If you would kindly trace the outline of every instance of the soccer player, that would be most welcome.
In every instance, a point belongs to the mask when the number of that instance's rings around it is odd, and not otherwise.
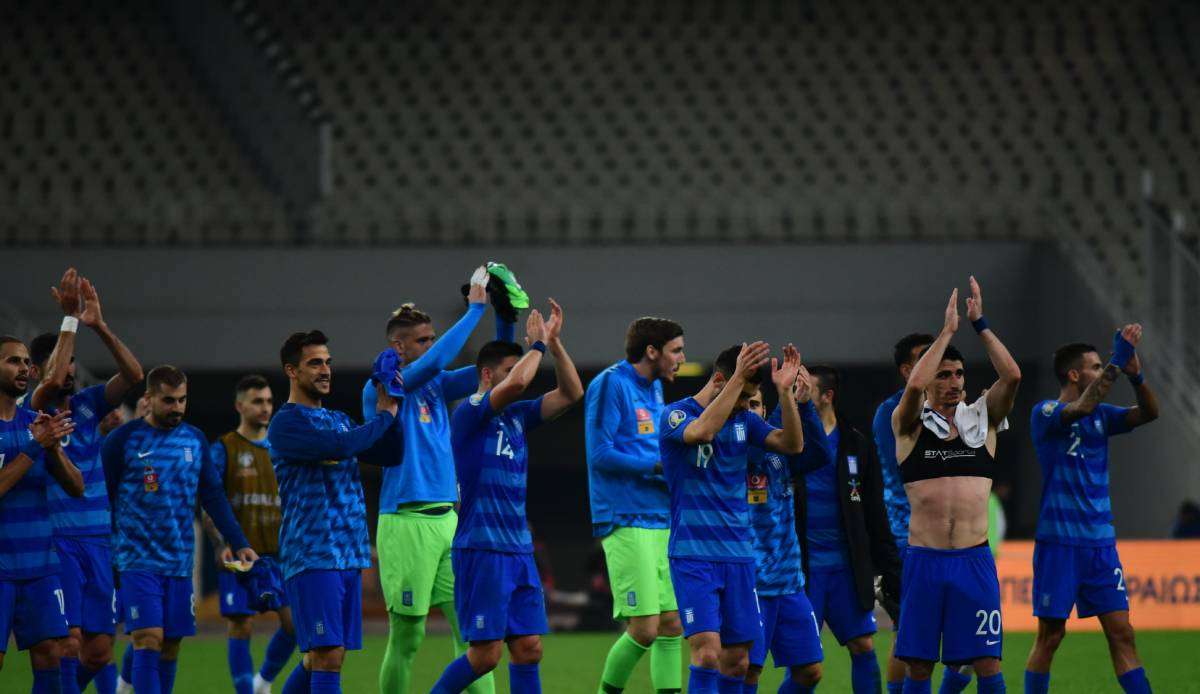
[[[713,374],[702,390],[694,396],[668,405],[659,421],[660,446],[670,497],[671,521],[669,549],[670,569],[691,654],[689,693],[740,693],[748,668],[748,647],[763,634],[755,585],[755,559],[747,498],[748,449],[754,447],[788,455],[801,454],[804,444],[799,413],[791,390],[799,372],[800,356],[790,344],[784,351],[783,364],[771,359],[771,378],[780,396],[782,429],[776,429],[748,410],[748,402],[762,376],[758,369],[769,357],[769,347],[762,341],[725,349],[716,359]]]
[[[217,556],[220,612],[228,621],[228,661],[236,694],[262,694],[270,691],[270,684],[286,663],[297,644],[278,559],[280,514],[279,490],[271,460],[267,432],[273,410],[273,394],[267,381],[262,375],[246,375],[235,386],[235,408],[239,416],[238,428],[221,436],[210,448],[211,456],[239,524],[259,558],[248,572],[232,569],[233,553],[209,518],[205,516],[205,526]],[[261,672],[254,673],[250,647],[253,615],[265,612],[276,612],[280,623],[267,648]]]
[[[1005,691],[1000,666],[1002,632],[999,586],[994,560],[987,546],[988,495],[992,482],[998,431],[1005,428],[1021,378],[1019,367],[984,319],[980,286],[971,277],[972,296],[967,299],[968,315],[999,377],[976,402],[966,405],[963,357],[950,343],[959,326],[958,289],[953,291],[945,311],[942,331],[913,367],[903,395],[891,419],[896,442],[896,455],[912,510],[902,580],[899,625],[895,655],[909,664],[904,693],[929,692],[934,663],[939,660],[949,665],[971,664],[978,677],[977,686],[981,694]]]
[[[527,318],[527,354],[516,343],[493,341],[481,348],[476,363],[480,381],[476,393],[457,408],[452,417],[452,437],[457,473],[461,488],[461,515],[454,541],[455,602],[463,636],[471,644],[466,654],[449,664],[431,692],[449,694],[463,691],[474,680],[498,666],[504,641],[510,652],[509,679],[512,694],[541,694],[538,666],[542,656],[541,635],[548,631],[543,589],[535,561],[525,508],[528,469],[527,432],[560,415],[584,396],[580,378],[560,338],[563,321],[562,309],[551,298],[551,318],[546,322],[536,309]],[[536,399],[519,400],[532,380],[546,350],[553,354],[557,384],[554,390]]]
[[[393,465],[399,462],[394,437],[397,403],[381,386],[376,398],[377,413],[361,426],[356,426],[347,414],[322,407],[322,400],[330,394],[332,360],[325,335],[315,330],[290,334],[281,348],[280,358],[289,382],[289,399],[272,420],[268,430],[268,439],[281,499],[282,517],[279,536],[279,555],[300,651],[306,654],[285,683],[283,692],[340,692],[340,673],[346,650],[361,649],[361,570],[371,565],[364,498],[357,458],[374,464]]]
[[[144,376],[139,361],[106,324],[98,294],[91,282],[70,268],[53,294],[65,313],[60,334],[44,334],[31,341],[31,360],[43,378],[28,400],[31,410],[48,412],[69,411],[76,427],[70,437],[63,442],[63,449],[83,475],[86,490],[81,498],[72,497],[56,484],[47,487],[56,549],[60,562],[60,579],[70,632],[62,647],[63,692],[70,694],[83,690],[96,677],[100,691],[113,692],[117,669],[111,665],[116,618],[113,607],[115,590],[112,578],[111,521],[108,496],[101,459],[102,423],[121,403],[122,399]],[[79,322],[93,330],[109,350],[118,370],[107,382],[76,392],[75,341]]]
[[[173,687],[181,638],[195,634],[195,598],[192,587],[194,545],[193,522],[197,498],[242,561],[252,562],[258,558],[239,527],[223,491],[218,474],[210,458],[208,442],[198,429],[183,422],[189,387],[184,373],[171,365],[153,368],[146,377],[150,414],[121,426],[105,439],[102,450],[105,480],[114,515],[114,567],[120,574],[120,596],[126,628],[133,640],[132,682],[138,694],[169,694]]]
[[[1043,476],[1043,494],[1035,541],[1033,593],[1034,613],[1038,618],[1038,633],[1025,669],[1026,692],[1047,692],[1052,659],[1066,632],[1065,621],[1074,605],[1080,618],[1097,616],[1106,637],[1117,678],[1125,692],[1151,692],[1150,686],[1136,650],[1122,566],[1116,548],[1108,485],[1108,439],[1155,420],[1159,414],[1158,398],[1144,381],[1141,362],[1135,351],[1143,333],[1140,324],[1125,325],[1115,336],[1112,357],[1103,365],[1095,347],[1081,343],[1066,344],[1055,351],[1054,368],[1061,387],[1057,399],[1041,401],[1031,413],[1031,430]],[[1134,388],[1137,405],[1127,409],[1104,403],[1114,382],[1123,371]]]
[[[454,586],[450,550],[458,518],[452,505],[458,500],[447,405],[472,393],[478,383],[474,366],[446,370],[453,359],[460,352],[486,310],[488,271],[480,266],[470,280],[467,313],[437,341],[431,317],[408,303],[394,311],[386,326],[387,343],[408,363],[401,371],[407,396],[400,401],[398,417],[404,440],[402,464],[384,469],[376,543],[379,559],[380,580],[389,616],[389,638],[378,678],[382,694],[404,694],[409,692],[413,660],[424,638],[426,621],[431,605],[440,608],[451,626],[456,656],[466,652],[454,608]],[[374,414],[376,386],[369,380],[363,390],[363,420]],[[496,340],[512,341],[513,325],[496,314]],[[495,688],[490,674],[471,686],[471,694],[491,694]]]
[[[660,694],[682,691],[680,662],[682,633],[667,557],[670,515],[668,494],[662,471],[657,425],[664,406],[662,381],[671,382],[685,358],[682,326],[663,318],[643,317],[631,322],[625,338],[626,358],[602,371],[588,384],[585,400],[585,432],[593,535],[602,542],[614,601],[613,617],[629,621],[627,630],[608,651],[598,692],[605,694],[623,691],[639,659],[650,650],[653,689]]]
[[[879,693],[881,677],[872,636],[876,632],[874,578],[880,576],[882,590],[896,602],[900,592],[900,562],[885,510],[880,469],[865,437],[856,429],[840,420],[837,412],[841,381],[836,370],[819,364],[809,369],[812,402],[816,403],[824,440],[836,464],[818,468],[804,476],[803,502],[804,554],[809,596],[818,622],[826,624],[837,639],[850,652],[852,688],[855,693]],[[811,448],[812,438],[805,436]]]
[[[61,642],[68,632],[59,579],[59,561],[54,547],[47,493],[50,475],[76,498],[84,493],[83,477],[62,451],[61,441],[72,433],[73,425],[66,410],[52,417],[18,406],[17,401],[27,390],[31,363],[26,345],[14,337],[0,335],[0,669],[12,633],[20,650],[29,650],[34,681],[33,692],[60,691],[62,677],[60,668]]]
[[[795,480],[804,474],[830,464],[833,459],[824,443],[824,433],[819,416],[811,401],[808,372],[801,366],[794,390],[801,418],[805,442],[804,451],[798,456],[785,456],[753,447],[748,450],[747,499],[750,509],[756,565],[756,587],[762,618],[762,634],[756,638],[749,654],[749,664],[743,688],[744,694],[756,694],[768,649],[777,667],[788,667],[783,691],[811,691],[820,680],[823,655],[819,626],[806,593],[801,549],[795,522],[794,493]],[[767,417],[761,393],[757,388],[748,400],[748,410],[760,417]]]

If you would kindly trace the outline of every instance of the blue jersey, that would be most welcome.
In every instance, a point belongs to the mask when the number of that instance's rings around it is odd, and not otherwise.
[[[705,409],[693,397],[667,405],[659,421],[660,441],[664,470],[670,494],[671,528],[668,557],[730,562],[753,562],[755,558],[747,497],[748,452],[751,447],[764,448],[767,435],[774,429],[756,414],[744,411],[734,412],[710,444],[688,445],[683,442],[683,433],[689,423],[701,415]]]
[[[33,411],[17,406],[13,420],[0,420],[0,467],[11,463],[23,452],[33,461],[31,466],[9,491],[0,497],[0,580],[27,580],[55,574],[59,571],[59,561],[53,546],[52,530],[47,501],[47,486],[58,483],[50,477],[45,466],[43,449],[33,439],[28,427],[37,416]]]
[[[480,549],[516,553],[532,553],[533,547],[526,516],[526,500],[528,461],[525,433],[541,424],[541,398],[513,403],[497,414],[492,408],[489,393],[473,395],[456,409],[452,418],[452,439],[456,468],[461,491],[461,504],[453,548]]]
[[[836,465],[826,465],[805,475],[806,495],[806,511],[805,528],[807,539],[808,563],[810,571],[836,569],[848,566],[848,542],[841,515],[840,494]],[[840,438],[839,430],[835,428],[827,436],[827,446],[831,456],[835,457]]]
[[[664,477],[653,470],[662,460],[659,449],[659,422],[664,406],[661,381],[644,379],[629,362],[621,361],[602,371],[587,387],[585,401],[585,432],[591,512],[594,536],[604,537],[618,527],[669,528],[670,501]]]
[[[47,487],[52,524],[56,535],[71,536],[101,536],[107,541],[112,529],[108,498],[101,455],[100,421],[113,409],[105,397],[105,386],[101,384],[87,388],[71,396],[69,402],[70,416],[75,425],[74,432],[61,443],[68,457],[80,471],[85,487],[83,497],[71,497],[61,486],[52,484]]]
[[[185,423],[166,429],[156,428],[143,419],[136,419],[120,427],[104,440],[102,454],[105,476],[114,516],[113,543],[114,566],[119,571],[141,571],[160,575],[184,577],[191,576],[193,564],[195,510],[198,499],[233,548],[249,546],[234,518],[216,470],[209,456],[209,443],[197,428]]]
[[[892,533],[898,543],[907,544],[909,522],[911,509],[904,486],[896,456],[896,442],[891,423],[892,415],[905,391],[901,389],[878,406],[873,422],[873,434],[881,469],[883,484],[883,498],[888,519]]]
[[[1056,400],[1046,400],[1035,406],[1031,416],[1031,432],[1043,474],[1043,492],[1036,539],[1079,546],[1107,546],[1115,543],[1109,492],[1108,451],[1108,437],[1131,431],[1126,419],[1129,409],[1101,403],[1092,414],[1069,424],[1062,422],[1062,411],[1067,404]]]
[[[450,443],[449,404],[472,393],[477,387],[477,373],[473,366],[452,370],[444,370],[461,350],[485,311],[485,304],[470,304],[466,313],[458,322],[443,334],[423,356],[401,369],[407,396],[398,402],[398,418],[405,442],[401,464],[385,468],[380,494],[380,513],[394,513],[400,505],[425,502],[454,503],[458,498],[454,469],[454,458]],[[362,393],[364,422],[375,417],[377,396],[374,382],[368,378]],[[511,324],[497,320],[497,339],[511,340]]]
[[[278,482],[282,508],[279,553],[285,579],[307,570],[343,570],[368,568],[370,564],[366,511],[359,469],[355,456],[368,450],[391,428],[395,420],[389,412],[378,413],[362,426],[358,426],[343,412],[286,402],[273,419],[268,430],[272,462]]]

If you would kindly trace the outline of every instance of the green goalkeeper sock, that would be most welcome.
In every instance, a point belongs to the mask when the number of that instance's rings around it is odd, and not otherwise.
[[[651,681],[657,694],[669,694],[681,692],[682,688],[682,672],[681,668],[682,636],[658,636],[650,648],[651,662]]]
[[[379,675],[379,683],[381,694],[407,694],[410,689],[413,661],[425,635],[425,617],[401,615],[389,611],[389,635]]]
[[[455,657],[463,655],[467,652],[468,646],[462,639],[458,617],[453,603],[448,602],[436,606],[444,613],[452,631],[452,640]],[[493,672],[489,672],[475,681],[464,690],[464,694],[494,694],[495,689]]]
[[[599,691],[599,694],[610,694],[623,691],[639,660],[650,649],[636,642],[627,632],[622,634],[610,650],[606,659]]]

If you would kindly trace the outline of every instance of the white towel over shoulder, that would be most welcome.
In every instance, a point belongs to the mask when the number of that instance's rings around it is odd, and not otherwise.
[[[985,445],[988,431],[988,411],[985,391],[971,406],[961,401],[955,411],[955,425],[963,442],[970,448],[978,448]],[[949,437],[951,429],[947,418],[925,405],[921,416],[923,425],[944,441]],[[1006,417],[997,428],[997,433],[1006,430],[1009,425]]]

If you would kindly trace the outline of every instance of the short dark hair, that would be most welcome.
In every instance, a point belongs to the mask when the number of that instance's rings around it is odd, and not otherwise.
[[[237,383],[235,387],[235,397],[240,397],[248,391],[253,390],[257,390],[271,387],[268,381],[264,376],[257,374],[250,374],[242,377]]]
[[[0,335],[0,346],[10,343],[16,343],[24,345],[24,342],[20,339],[16,337],[9,335]]]
[[[954,345],[947,345],[943,353],[941,361],[959,361],[965,364],[965,360],[961,352]],[[924,356],[929,350],[932,344],[921,351],[919,358]]]
[[[932,344],[935,340],[933,335],[922,333],[911,333],[901,338],[894,346],[894,361],[897,368],[909,363],[912,358],[912,351],[917,347],[923,345],[927,346]]]
[[[187,381],[187,377],[183,371],[171,365],[162,365],[152,368],[146,376],[146,390],[148,394],[156,391],[163,386],[174,388],[184,385]]]
[[[716,358],[714,362],[714,371],[721,373],[724,377],[728,378],[732,376],[736,369],[738,357],[742,349],[742,345],[738,344],[730,347],[722,351]],[[763,369],[757,369],[747,375],[747,382],[754,384],[758,384],[762,382],[763,378]]]
[[[478,354],[476,361],[477,372],[481,372],[483,368],[494,368],[509,357],[521,357],[524,353],[523,349],[517,342],[494,340],[483,345]]]
[[[44,333],[37,336],[31,340],[28,346],[31,362],[40,368],[44,365],[52,353],[57,344],[58,337],[58,333]]]
[[[287,365],[298,366],[304,348],[308,346],[319,346],[328,344],[328,338],[320,331],[315,329],[305,332],[294,332],[285,341],[280,351],[281,364],[286,367]]]
[[[831,366],[825,365],[814,365],[807,368],[809,374],[817,379],[819,392],[833,391],[834,395],[834,401],[837,402],[840,392],[840,382],[841,378],[839,372]]]
[[[385,329],[385,335],[390,336],[393,330],[399,328],[406,328],[418,325],[432,323],[432,319],[430,315],[416,308],[413,303],[405,303],[391,313]]]
[[[642,317],[633,321],[628,328],[625,343],[626,358],[628,362],[635,363],[641,360],[647,348],[652,347],[661,351],[666,343],[684,334],[682,326],[676,322],[666,319],[654,317]]]
[[[1080,361],[1085,354],[1098,351],[1094,345],[1081,342],[1074,342],[1059,347],[1054,351],[1053,363],[1055,375],[1061,386],[1069,382],[1069,371],[1080,367]]]

